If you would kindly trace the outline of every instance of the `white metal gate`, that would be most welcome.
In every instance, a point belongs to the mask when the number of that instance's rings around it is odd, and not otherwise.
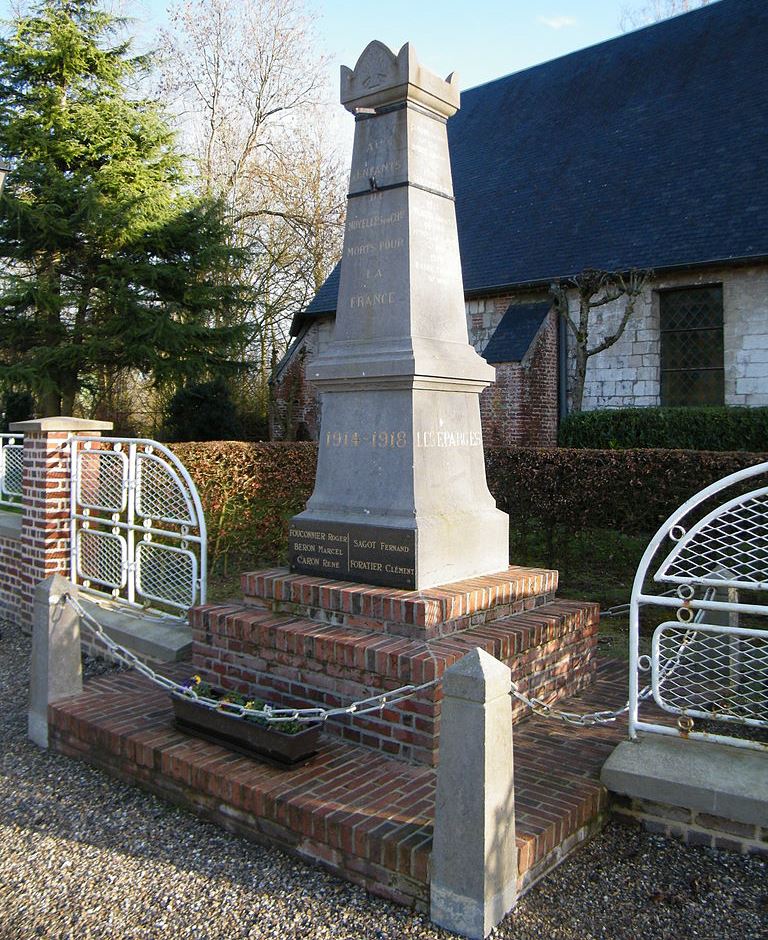
[[[636,738],[638,731],[687,736],[755,748],[767,747],[756,730],[768,726],[768,598],[768,462],[735,473],[700,491],[667,519],[647,547],[635,576],[630,607],[630,735]],[[640,609],[667,608],[674,617],[655,627],[650,655],[640,655]],[[643,701],[652,696],[657,706],[677,718],[673,727],[640,717]],[[672,586],[664,593],[654,593],[646,579],[654,566],[653,583]],[[642,693],[643,673],[650,673],[650,683]]]
[[[76,436],[71,439],[71,580],[85,589],[137,607],[158,610],[183,619],[191,606],[206,601],[206,528],[198,492],[184,466],[168,448],[153,440]]]
[[[0,434],[0,506],[17,507],[21,504],[22,490],[23,458],[23,439],[17,435],[9,434]]]

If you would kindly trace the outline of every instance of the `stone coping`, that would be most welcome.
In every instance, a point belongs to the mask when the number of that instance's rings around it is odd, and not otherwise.
[[[242,588],[247,601],[260,601],[276,610],[291,610],[314,619],[319,613],[341,615],[344,621],[351,623],[352,617],[386,626],[401,625],[422,628],[429,634],[438,632],[435,628],[531,597],[551,595],[557,590],[558,571],[511,566],[507,570],[485,576],[459,581],[429,589],[410,591],[328,579],[301,574],[291,574],[285,567],[243,573]]]
[[[16,513],[6,510],[0,509],[0,538],[15,540],[21,540],[22,517],[21,513]]]
[[[768,752],[749,749],[719,743],[655,734],[644,734],[635,741],[623,741],[611,755],[602,771],[602,783],[612,791],[630,797],[687,808],[737,822],[768,827]]]
[[[12,433],[53,432],[64,432],[73,431],[77,432],[98,431],[111,431],[114,427],[113,422],[77,418],[66,416],[54,416],[10,423],[9,428]]]

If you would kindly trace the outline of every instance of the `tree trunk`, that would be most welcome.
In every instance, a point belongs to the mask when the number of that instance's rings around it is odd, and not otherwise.
[[[586,350],[582,344],[577,344],[575,348],[576,374],[572,394],[572,403],[571,412],[573,413],[582,411],[583,398],[587,366],[587,355]]]
[[[40,408],[42,417],[49,417],[58,416],[62,413],[61,408],[61,398],[57,389],[48,389],[41,394],[40,399]]]

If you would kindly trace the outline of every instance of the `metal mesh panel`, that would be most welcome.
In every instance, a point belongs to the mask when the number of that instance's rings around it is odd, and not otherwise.
[[[186,609],[194,603],[196,592],[197,564],[193,553],[185,549],[174,548],[151,542],[141,542],[137,547],[137,592],[147,598],[163,601]]]
[[[121,512],[126,504],[128,461],[126,455],[119,450],[80,450],[78,460],[78,500],[81,506],[112,512]]]
[[[137,512],[141,515],[149,518],[187,524],[193,524],[191,509],[182,483],[169,467],[152,455],[140,453],[137,458],[138,469],[137,492]]]
[[[3,448],[4,466],[4,477],[2,483],[2,492],[8,495],[21,497],[22,493],[23,459],[23,445],[13,445],[9,444]]]
[[[657,574],[658,580],[697,581],[718,580],[717,571],[728,570],[727,580],[745,587],[760,586],[768,587],[768,493],[759,493],[732,501],[721,508],[716,515],[693,529],[689,534],[664,561]]]
[[[77,532],[77,569],[81,578],[114,589],[121,589],[126,584],[126,566],[127,548],[125,540],[119,535],[88,529]]]
[[[654,635],[654,696],[658,704],[667,711],[696,717],[720,720],[733,720],[768,726],[768,631],[744,631],[738,633],[728,628],[690,626],[676,622],[667,622],[658,627]]]

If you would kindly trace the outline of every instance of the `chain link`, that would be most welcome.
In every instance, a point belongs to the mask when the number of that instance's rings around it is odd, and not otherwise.
[[[408,685],[354,702],[349,705],[328,709],[319,707],[292,709],[286,708],[274,708],[268,705],[258,709],[230,702],[225,702],[201,695],[192,687],[181,684],[157,673],[130,651],[118,644],[107,635],[102,625],[69,594],[64,594],[61,600],[73,608],[97,640],[104,645],[118,662],[135,669],[152,682],[170,693],[192,700],[204,707],[240,718],[254,718],[272,724],[295,722],[324,722],[331,718],[368,714],[397,705],[421,691],[434,687],[441,680],[437,679],[418,685]]]
[[[273,724],[293,722],[324,722],[330,718],[368,714],[397,705],[414,695],[437,685],[440,679],[417,685],[407,685],[394,690],[354,702],[349,705],[328,709],[317,707],[297,709],[276,708],[266,705],[260,709],[249,708],[244,705],[217,700],[198,694],[193,687],[183,685],[157,673],[130,651],[113,641],[94,617],[90,614],[70,594],[64,594],[62,600],[71,605],[99,642],[103,644],[117,661],[136,670],[152,682],[169,692],[197,702],[202,706],[241,718],[255,718]],[[558,720],[571,726],[588,727],[611,724],[629,711],[629,701],[617,710],[604,710],[584,714],[563,710],[537,697],[526,695],[513,680],[510,696],[525,704],[536,716]],[[682,653],[696,630],[688,630],[684,636],[677,654],[660,672],[659,685],[673,674],[679,664]],[[642,701],[651,697],[653,690],[649,683],[640,692],[637,700]]]

